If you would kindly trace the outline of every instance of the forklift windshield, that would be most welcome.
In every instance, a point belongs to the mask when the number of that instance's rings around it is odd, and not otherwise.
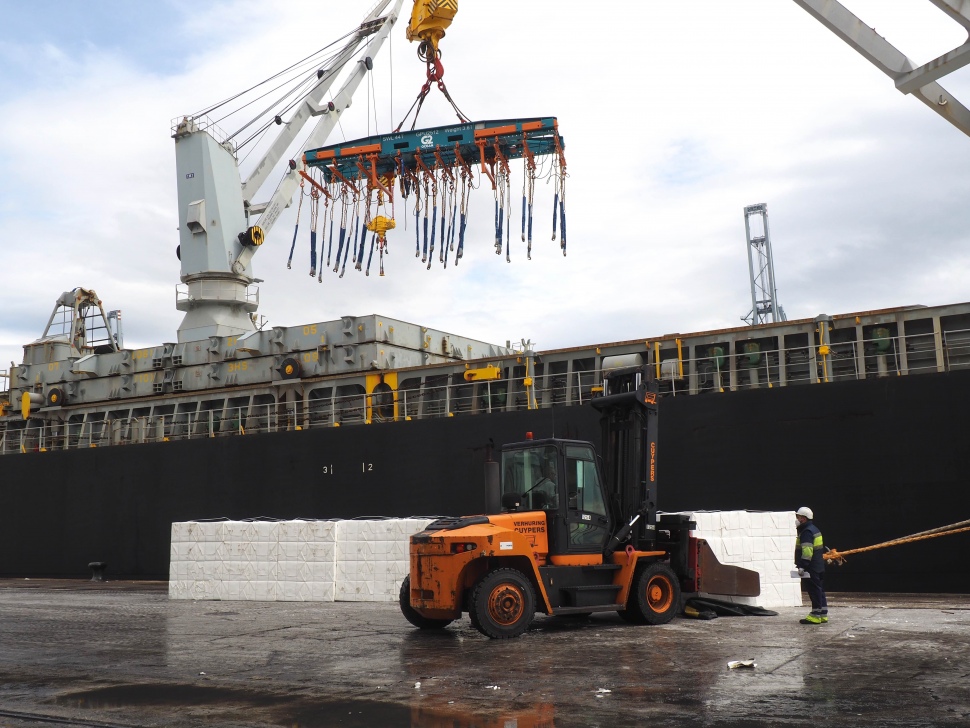
[[[507,494],[519,496],[520,510],[544,510],[557,509],[559,505],[558,449],[552,445],[502,452],[502,490],[503,502]]]

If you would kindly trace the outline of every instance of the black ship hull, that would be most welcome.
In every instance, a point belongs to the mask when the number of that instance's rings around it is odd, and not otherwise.
[[[109,578],[167,579],[171,522],[206,518],[337,518],[475,513],[484,510],[483,464],[488,446],[523,439],[526,432],[599,441],[598,415],[589,405],[449,418],[9,456],[0,461],[3,506],[0,510],[0,575],[7,577],[75,577],[88,575],[88,562],[107,561]],[[846,550],[970,518],[970,419],[963,404],[970,401],[970,370],[951,373],[664,398],[661,405],[659,506],[664,510],[791,510],[811,505],[828,544]],[[970,592],[970,574],[962,557],[970,534],[960,534],[854,556],[846,565],[828,568],[828,588],[841,591]]]

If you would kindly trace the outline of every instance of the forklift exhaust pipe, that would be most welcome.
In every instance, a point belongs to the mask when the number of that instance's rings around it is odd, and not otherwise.
[[[485,462],[485,475],[486,515],[498,514],[502,512],[500,485],[500,474],[499,463],[493,460],[489,460]]]

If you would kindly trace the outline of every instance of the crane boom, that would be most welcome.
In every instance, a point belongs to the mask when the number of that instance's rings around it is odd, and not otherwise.
[[[358,47],[357,42],[362,38],[378,32],[383,28],[389,28],[397,18],[398,7],[386,18],[381,18],[380,14],[391,0],[383,0],[362,22],[354,38],[332,62],[327,68],[322,70],[319,82],[306,96],[292,116],[281,129],[270,148],[259,161],[242,186],[244,199],[252,211],[252,199],[296,137],[311,118],[329,112],[329,105],[320,106],[322,100],[329,91],[337,77],[338,73],[355,55]]]
[[[311,116],[323,116],[306,140],[300,153],[322,146],[338,121],[341,113],[351,106],[353,95],[372,66],[372,60],[383,45],[398,17],[402,0],[396,0],[390,13],[381,20],[381,25],[374,32],[357,65],[332,101],[332,111],[330,105],[318,106],[323,92],[315,99],[308,98],[294,116],[301,118],[301,124]],[[250,211],[261,211],[258,223],[265,236],[273,226],[281,213],[290,203],[300,181],[299,175],[293,169],[289,169],[271,198],[262,209],[250,207]],[[239,274],[245,269],[257,249],[247,245],[240,250],[233,264],[233,270]],[[286,149],[287,143],[277,154],[276,163]],[[386,1],[379,9],[387,6]],[[296,136],[292,133],[289,140]],[[244,184],[244,196],[247,189]]]

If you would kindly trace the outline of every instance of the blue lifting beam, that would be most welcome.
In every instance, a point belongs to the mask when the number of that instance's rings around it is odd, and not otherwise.
[[[464,168],[469,171],[472,165],[481,165],[481,169],[495,187],[495,164],[502,165],[513,159],[553,154],[563,155],[564,144],[555,117],[486,121],[374,136],[308,151],[303,155],[306,166],[321,169],[326,183],[351,180],[364,176],[373,185],[389,193],[391,186],[380,181],[415,175],[427,168]]]

